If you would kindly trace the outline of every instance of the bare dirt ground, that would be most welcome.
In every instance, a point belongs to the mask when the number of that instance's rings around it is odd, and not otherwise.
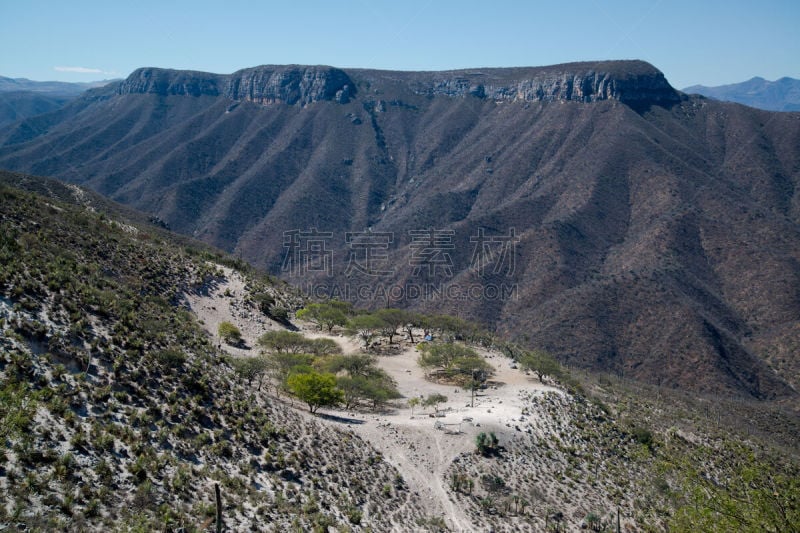
[[[378,356],[379,366],[388,372],[396,381],[405,399],[439,393],[445,395],[449,400],[438,406],[438,414],[431,408],[416,408],[412,411],[403,399],[381,413],[350,412],[330,409],[321,413],[321,417],[330,423],[355,432],[373,445],[385,459],[402,473],[410,491],[418,495],[416,504],[430,517],[442,517],[453,531],[474,531],[473,527],[456,501],[451,498],[444,475],[447,468],[458,455],[475,449],[475,436],[480,432],[495,432],[501,443],[529,426],[530,416],[523,415],[524,397],[559,390],[543,384],[534,377],[512,368],[508,359],[502,355],[485,350],[479,350],[496,371],[487,389],[478,392],[473,401],[470,390],[429,382],[416,362],[418,355],[416,348],[402,336],[395,339],[396,355]],[[257,354],[256,341],[263,332],[283,328],[244,305],[245,283],[241,275],[224,267],[225,278],[205,293],[187,295],[187,304],[217,340],[217,326],[224,321],[230,321],[241,330],[246,348],[236,348],[220,342],[221,347],[233,356],[251,356]],[[297,326],[306,336],[331,338],[341,345],[345,353],[358,353],[362,351],[360,343],[348,336],[323,334],[312,326],[302,323]]]
[[[224,279],[208,286],[205,291],[194,292],[185,294],[186,305],[196,315],[203,326],[215,340],[219,346],[232,355],[239,356],[250,356],[259,354],[255,342],[265,331],[284,329],[281,325],[269,319],[259,312],[245,305],[244,300],[246,293],[246,281],[240,274],[227,267],[219,266],[225,275]],[[242,333],[243,342],[237,347],[223,343],[217,334],[218,328],[221,323],[226,321],[232,323],[238,327]]]

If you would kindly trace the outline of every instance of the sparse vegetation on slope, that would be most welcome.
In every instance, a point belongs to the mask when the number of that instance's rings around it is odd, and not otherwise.
[[[297,301],[266,279],[247,278],[207,261],[207,254],[186,251],[141,228],[86,209],[5,188],[0,189],[0,391],[0,524],[32,530],[202,530],[214,521],[214,483],[222,488],[224,527],[245,529],[344,530],[465,529],[507,531],[614,529],[618,519],[624,530],[698,530],[790,531],[798,529],[797,419],[791,413],[744,401],[725,404],[623,379],[569,372],[543,352],[528,352],[454,318],[413,316],[408,323],[377,327],[370,342],[374,354],[343,355],[341,346],[358,351],[355,341],[315,332],[255,331],[251,325],[269,320],[260,302],[292,308]],[[458,368],[455,361],[476,356],[497,372],[479,393],[446,377],[441,385],[427,380],[414,360],[434,355],[432,370]],[[202,325],[181,305],[186,294],[212,294],[240,314]],[[355,413],[336,411],[327,420],[285,407],[292,392],[312,410],[340,402]],[[243,348],[216,344],[217,324],[227,320],[241,332]],[[435,339],[414,350],[414,328],[388,339],[412,323],[430,330]],[[395,399],[403,391],[411,408],[422,406],[430,410],[411,414]],[[277,383],[280,400],[270,396],[266,383]]]
[[[271,401],[260,393],[247,372],[237,373],[180,303],[182,294],[215,283],[217,267],[137,228],[89,210],[3,187],[0,191],[0,433],[5,448],[0,457],[0,523],[30,530],[202,530],[215,519],[213,483],[221,485],[225,528],[275,527],[308,530],[335,527],[390,529],[401,511],[404,520],[416,511],[404,506],[411,496],[399,488],[385,493],[382,485],[398,486],[400,475],[352,433],[335,430]],[[267,284],[259,280],[252,285],[266,291]]]

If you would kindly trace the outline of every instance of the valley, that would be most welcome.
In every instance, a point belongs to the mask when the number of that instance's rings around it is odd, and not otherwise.
[[[36,101],[0,126],[0,173],[0,516],[0,529],[27,531],[493,531],[797,531],[799,526],[800,344],[800,114],[768,112],[680,93],[656,67],[641,61],[603,61],[536,67],[417,72],[268,64],[228,74],[149,68],[62,102]]]
[[[357,287],[396,289],[395,306],[474,319],[526,346],[548,350],[566,364],[701,393],[796,403],[800,374],[793,351],[798,344],[800,233],[798,172],[799,114],[770,112],[684,94],[671,87],[657,67],[641,61],[612,61],[523,68],[409,72],[266,64],[228,74],[149,68],[138,69],[123,81],[92,89],[58,110],[0,127],[0,168],[49,176],[84,186],[140,210],[174,230],[206,242],[294,284],[328,295],[336,288],[351,288],[350,300],[362,307],[383,308],[386,298],[371,290],[360,296]],[[312,231],[320,232],[326,266],[310,270],[287,260],[289,254],[306,253]],[[372,239],[373,266],[353,269],[353,259],[367,253],[351,239]],[[441,247],[421,254],[427,230]],[[434,287],[431,298],[408,297],[417,287]],[[439,264],[420,265],[434,254]]]

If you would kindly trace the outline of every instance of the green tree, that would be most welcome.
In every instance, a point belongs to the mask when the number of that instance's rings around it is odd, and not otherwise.
[[[482,456],[489,456],[497,453],[499,446],[499,440],[493,432],[487,434],[484,432],[480,432],[476,437],[476,449]]]
[[[458,359],[467,358],[480,357],[475,350],[459,343],[429,343],[421,345],[423,351],[418,360],[419,365],[426,369],[440,368],[445,369],[451,368]]]
[[[337,342],[332,339],[324,338],[320,338],[316,339],[310,339],[309,352],[316,356],[325,356],[337,354],[341,354],[342,350],[341,346]]]
[[[370,355],[355,354],[353,355],[335,355],[318,362],[322,370],[336,374],[343,371],[347,372],[350,376],[357,376],[368,377],[372,375],[375,370],[376,358]]]
[[[288,378],[292,373],[296,373],[301,370],[309,370],[314,361],[314,356],[307,354],[301,354],[282,352],[267,353],[267,358],[269,365],[268,371],[276,384],[276,388],[286,387]]]
[[[311,351],[311,346],[312,342],[300,333],[283,330],[267,331],[258,339],[257,344],[267,352],[298,353],[307,353]]]
[[[371,409],[376,409],[383,405],[389,400],[400,398],[401,396],[394,383],[389,379],[380,379],[368,378],[361,376],[339,376],[337,379],[337,386],[343,391],[346,408],[350,409],[363,402],[370,402]]]
[[[235,325],[230,322],[224,321],[218,327],[218,335],[227,343],[233,345],[237,344],[242,341],[241,332]]]
[[[470,385],[475,387],[474,380],[481,384],[494,373],[494,368],[479,355],[475,350],[459,343],[429,343],[422,345],[422,352],[418,359],[418,364],[430,374],[437,370],[440,376],[463,386]]]
[[[472,330],[473,326],[468,322],[459,318],[447,315],[431,315],[427,317],[427,327],[438,331],[443,338],[451,342],[458,339],[463,339],[466,333]]]
[[[317,325],[320,330],[324,328],[331,332],[335,326],[344,326],[347,322],[347,316],[340,306],[327,303],[311,303],[297,313],[297,319],[307,320]]]
[[[372,408],[377,409],[386,404],[388,401],[402,398],[402,395],[397,388],[396,382],[386,373],[382,370],[378,370],[377,374],[368,379],[368,384],[365,393],[365,399],[372,402]]]
[[[247,381],[248,385],[252,385],[253,380],[257,380],[257,390],[260,391],[264,377],[269,369],[269,360],[263,356],[250,357],[233,358],[232,365],[238,375]]]
[[[426,398],[422,402],[423,406],[430,407],[430,406],[434,407],[435,412],[438,413],[438,408],[439,404],[447,402],[448,400],[447,396],[443,395],[439,393],[432,393]]]
[[[299,399],[307,404],[311,413],[315,413],[321,407],[335,406],[343,401],[344,397],[342,392],[336,385],[336,378],[333,374],[321,373],[313,371],[292,374],[288,377],[287,384],[291,392],[296,395]]]
[[[386,323],[377,316],[370,314],[357,315],[349,320],[348,327],[349,331],[358,336],[364,344],[364,350],[368,349],[370,344],[380,330],[384,328]]]
[[[409,340],[413,345],[414,341],[414,328],[418,328],[422,327],[424,320],[422,314],[406,311],[406,321],[403,325],[403,330],[409,335]]]
[[[401,309],[385,308],[375,312],[375,316],[382,320],[384,324],[381,329],[381,333],[385,336],[387,336],[390,344],[392,344],[393,336],[397,334],[397,330],[405,325],[410,320],[407,312]]]
[[[272,315],[271,314],[271,309],[275,302],[275,298],[271,294],[267,293],[257,293],[252,296],[253,301],[262,313],[268,316]]]
[[[370,401],[373,408],[377,408],[389,400],[396,399],[401,397],[394,380],[384,371],[376,367],[376,358],[372,356],[356,354],[357,355],[334,355],[316,363],[323,371],[335,374],[347,374],[337,376],[337,384],[344,394],[347,408],[351,408],[364,401]]]
[[[287,324],[289,323],[289,312],[284,306],[275,305],[270,308],[270,316],[275,320],[282,323]]]
[[[524,352],[517,355],[517,359],[521,367],[526,370],[533,371],[537,376],[540,381],[546,376],[551,376],[556,378],[560,377],[562,373],[560,364],[549,354],[541,349],[528,352]]]

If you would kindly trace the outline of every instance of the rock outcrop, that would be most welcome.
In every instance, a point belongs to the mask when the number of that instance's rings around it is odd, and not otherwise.
[[[617,100],[630,103],[637,102],[664,103],[680,101],[680,94],[669,85],[662,72],[647,63],[640,61],[611,61],[594,63],[574,63],[537,68],[524,68],[469,70],[429,73],[420,73],[411,83],[412,90],[419,94],[458,97],[472,96],[500,101],[567,101],[590,102],[602,100]]]
[[[568,101],[589,102],[612,99],[628,103],[667,103],[680,101],[679,93],[671,87],[661,72],[647,63],[639,61],[611,61],[594,63],[573,63],[548,67],[469,70],[434,72],[403,72],[360,70],[345,71],[328,66],[261,66],[241,70],[229,75],[151,68],[138,69],[119,85],[118,94],[152,93],[161,95],[222,96],[235,101],[248,101],[263,105],[282,104],[303,106],[318,101],[349,102],[356,94],[356,86],[362,84],[370,86],[388,82],[396,84],[413,93],[427,96],[474,97],[499,101]]]
[[[162,96],[173,95],[182,95],[199,96],[203,95],[216,96],[220,94],[220,82],[223,77],[215,74],[201,72],[154,68],[139,68],[129,75],[118,87],[117,93],[121,95],[130,94],[157,94]]]
[[[135,71],[119,85],[118,94],[146,94],[202,96],[223,96],[235,101],[248,101],[264,105],[277,103],[306,105],[315,101],[334,100],[345,104],[355,92],[354,84],[342,70],[321,66],[261,66],[238,71],[230,75],[221,75],[209,73],[152,68],[142,68]]]

